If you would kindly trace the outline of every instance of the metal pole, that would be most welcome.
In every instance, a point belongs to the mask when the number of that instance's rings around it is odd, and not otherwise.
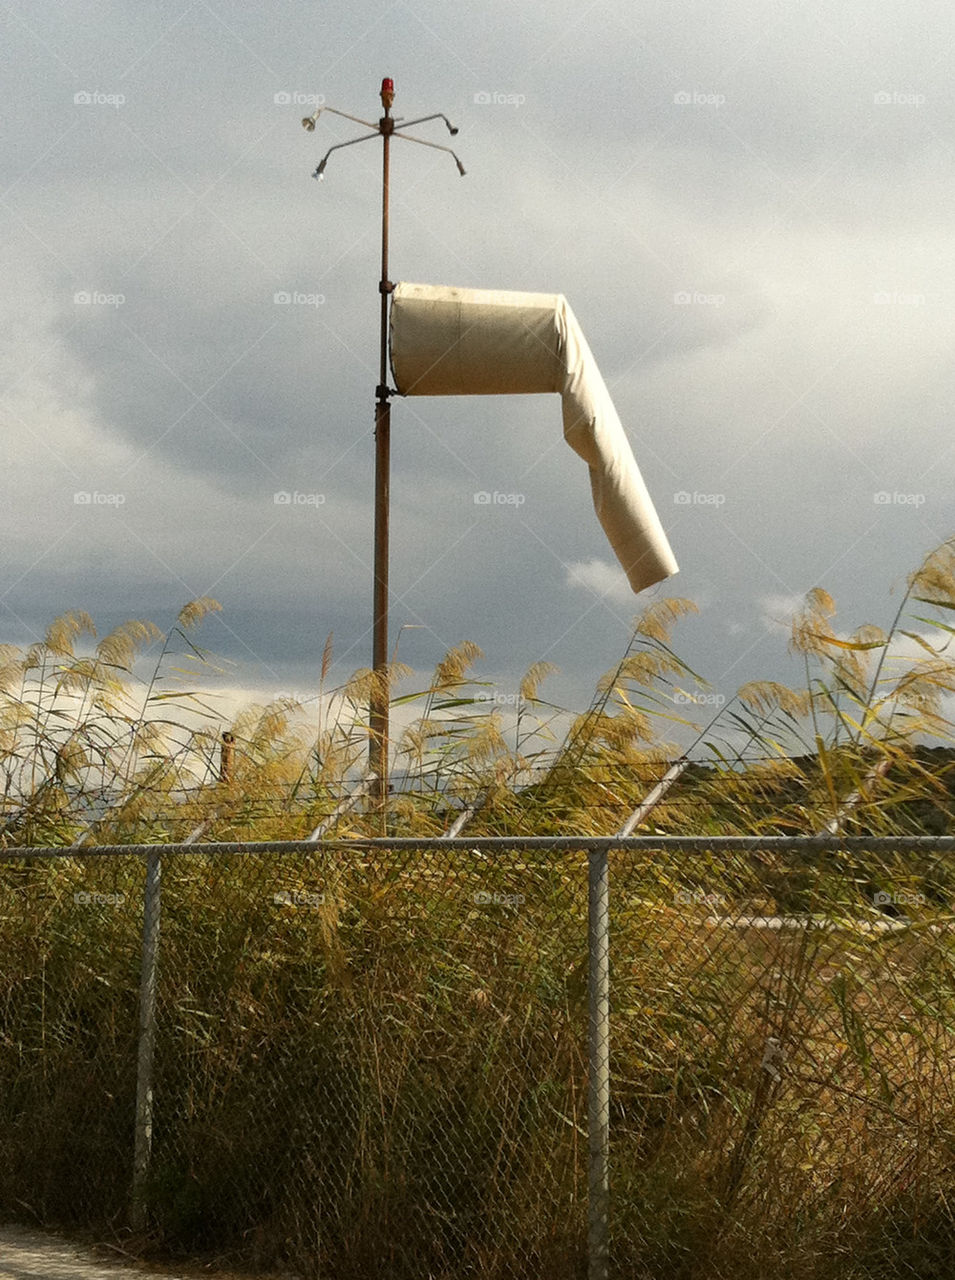
[[[219,783],[231,783],[233,779],[233,771],[235,748],[235,736],[230,732],[225,730],[222,734],[220,752]]]
[[[156,979],[158,960],[161,908],[161,857],[157,852],[147,855],[146,869],[140,997],[133,1183],[130,1221],[133,1229],[139,1231],[145,1226],[146,1210],[145,1187],[151,1162],[153,1129],[153,1070],[155,1041]]]
[[[379,283],[380,301],[380,362],[375,411],[375,509],[373,631],[373,669],[377,678],[369,708],[369,725],[370,733],[369,764],[373,777],[373,796],[383,804],[388,795],[389,694],[387,679],[388,649],[389,514],[390,506],[390,410],[387,357],[388,337],[388,297],[393,288],[388,276],[390,138],[395,127],[390,114],[394,93],[392,80],[384,79],[380,95],[385,113],[378,123],[383,145],[381,278]]]
[[[609,1082],[609,928],[608,859],[607,848],[589,852],[588,901],[588,1149],[588,1280],[608,1280],[609,1138],[610,1087]]]
[[[161,912],[161,847],[147,852],[147,866],[144,896],[144,912],[141,978],[133,1182],[130,1221],[134,1230],[144,1229],[146,1217],[146,1201],[145,1190],[151,1164],[153,1129],[153,1085],[156,1026],[156,982],[158,966]],[[217,819],[219,812],[218,807],[191,831],[183,842],[183,848],[196,844]]]
[[[660,781],[633,812],[617,832],[619,838],[629,837],[634,829],[644,821],[668,792],[676,781],[688,767],[690,762],[687,758],[683,758],[671,765]]]
[[[330,146],[312,176],[321,180],[332,152],[380,136],[383,142],[382,229],[382,261],[380,282],[380,366],[375,409],[375,438],[376,442],[373,634],[372,667],[376,677],[369,702],[369,762],[374,798],[379,804],[384,819],[388,790],[389,703],[388,670],[388,615],[390,464],[390,392],[388,388],[388,296],[395,289],[388,277],[389,189],[390,140],[393,136],[450,153],[463,177],[466,171],[453,149],[409,135],[405,129],[434,120],[442,120],[452,136],[459,132],[441,112],[403,122],[401,130],[396,130],[391,111],[394,99],[394,81],[387,77],[382,80],[380,94],[384,115],[376,122],[368,121],[323,105],[301,123],[308,132],[313,132],[323,110],[361,124],[369,130],[364,136]]]

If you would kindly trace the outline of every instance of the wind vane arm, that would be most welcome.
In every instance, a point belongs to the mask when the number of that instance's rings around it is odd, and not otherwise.
[[[328,112],[364,125],[370,129],[377,131],[378,127],[376,123],[372,121],[368,121],[330,107],[321,106],[314,112],[312,116],[304,118],[301,123],[305,129],[310,132],[314,131],[317,120],[323,112]]]
[[[405,130],[433,120],[442,120],[452,136],[457,135],[458,130],[443,113],[435,113],[406,122],[391,116],[390,111],[394,95],[393,82],[385,80],[382,87],[382,100],[386,113],[377,123],[369,121],[324,105],[320,107],[310,116],[302,119],[302,126],[309,132],[313,132],[322,113],[328,112],[363,125],[371,131],[361,137],[334,145],[325,154],[313,174],[315,178],[322,179],[327,162],[333,151],[378,136],[386,138],[395,137],[446,152],[452,156],[462,177],[467,173],[460,159],[452,149],[408,134]],[[401,125],[400,131],[395,125]]]
[[[333,145],[325,154],[312,176],[321,180],[324,176],[324,172],[328,159],[333,151],[362,142],[380,136],[376,128],[375,132],[364,135],[361,137],[338,144]]]
[[[416,138],[395,129],[393,136],[405,139],[419,144],[446,152],[454,158],[461,176],[465,176],[466,172],[460,160],[456,154],[451,148],[422,139]]]
[[[407,122],[399,120],[395,123],[401,123],[404,129],[435,119],[442,119],[445,123],[449,131],[452,136],[457,135],[459,129],[452,125],[446,116],[442,113],[436,113]]]

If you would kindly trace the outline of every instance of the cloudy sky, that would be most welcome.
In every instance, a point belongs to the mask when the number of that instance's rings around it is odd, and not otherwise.
[[[637,598],[628,589],[594,516],[585,466],[563,442],[557,397],[396,400],[393,412],[392,632],[405,623],[399,656],[422,672],[464,638],[485,650],[483,673],[509,687],[536,658],[559,665],[550,696],[579,707],[626,647],[632,618],[649,598],[678,593],[702,610],[677,630],[676,649],[728,697],[746,679],[793,676],[779,619],[816,584],[836,597],[839,629],[889,621],[906,574],[955,529],[953,385],[953,8],[940,0],[730,3],[440,4],[437,0],[341,6],[195,0],[37,4],[3,1],[2,353],[0,415],[4,436],[0,641],[29,644],[65,608],[88,609],[101,631],[132,615],[167,625],[184,601],[208,593],[224,607],[203,629],[203,644],[237,663],[235,682],[254,690],[312,690],[326,634],[334,628],[338,678],[370,662],[374,391],[377,369],[380,143],[335,152],[322,184],[310,176],[326,148],[363,130],[327,113],[311,135],[298,123],[317,101],[374,121],[382,75],[396,80],[396,116],[449,115],[467,177],[440,151],[394,144],[391,279],[567,294],[606,379],[681,568],[678,576]],[[523,504],[474,505],[479,490],[524,494]],[[439,121],[419,136],[450,143]],[[278,491],[318,497],[277,505]]]

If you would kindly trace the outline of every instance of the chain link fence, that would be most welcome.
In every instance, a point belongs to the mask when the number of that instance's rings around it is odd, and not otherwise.
[[[762,1280],[769,1275],[820,1280],[944,1276],[955,1240],[951,1210],[955,1148],[955,841],[951,838],[472,838],[3,850],[0,864],[0,1214],[26,1221],[123,1234],[140,1254],[337,1280],[439,1278]]]

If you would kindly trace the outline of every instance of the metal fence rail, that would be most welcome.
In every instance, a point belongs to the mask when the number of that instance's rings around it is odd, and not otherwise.
[[[955,1120],[955,837],[502,837],[367,839],[5,849],[0,863],[0,1213],[99,1227],[129,1216],[142,1247],[159,1246],[324,1277],[604,1277],[797,1275],[811,1278],[933,1274],[931,1259],[954,1238],[948,1151]]]

